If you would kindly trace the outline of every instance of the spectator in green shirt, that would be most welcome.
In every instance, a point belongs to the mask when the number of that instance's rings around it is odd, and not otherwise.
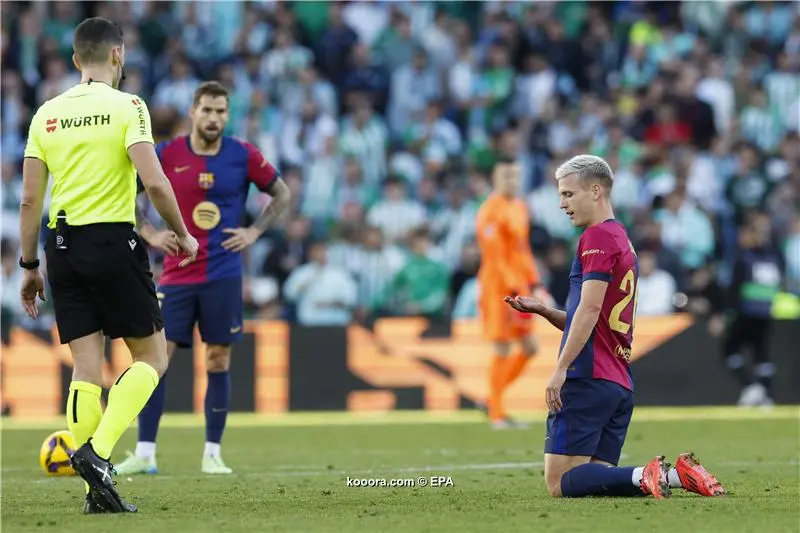
[[[424,316],[430,318],[437,318],[446,315],[449,286],[449,274],[445,265],[428,257],[430,242],[427,228],[420,228],[412,233],[409,240],[411,255],[404,267],[400,270],[385,290],[378,296],[373,307],[381,314],[387,314],[409,316]],[[390,313],[385,312],[391,307],[394,311]]]

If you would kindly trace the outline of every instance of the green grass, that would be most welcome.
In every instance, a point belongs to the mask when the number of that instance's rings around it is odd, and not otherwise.
[[[590,498],[578,500],[551,500],[545,493],[542,466],[543,425],[536,415],[532,429],[522,431],[491,431],[474,412],[440,416],[422,413],[367,416],[310,414],[268,418],[233,416],[224,441],[224,458],[237,474],[216,479],[198,473],[204,435],[201,418],[186,416],[166,417],[159,444],[160,475],[119,479],[120,493],[141,507],[137,515],[82,516],[82,486],[77,478],[47,478],[38,470],[37,453],[43,437],[62,424],[5,422],[2,434],[2,532],[57,531],[162,532],[178,533],[347,532],[371,531],[376,533],[459,532],[670,532],[800,532],[800,495],[798,477],[798,408],[781,408],[770,411],[707,410],[638,410],[628,438],[622,463],[639,464],[661,452],[672,460],[681,451],[694,450],[731,493],[723,498],[703,498],[677,491],[671,500],[657,501],[647,498]],[[396,488],[347,488],[346,477],[414,479],[433,475],[452,476],[454,487]],[[117,449],[117,459],[134,446],[135,430],[128,431]]]

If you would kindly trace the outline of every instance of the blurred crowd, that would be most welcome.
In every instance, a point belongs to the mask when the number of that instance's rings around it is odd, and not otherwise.
[[[231,91],[229,132],[256,144],[278,168],[294,193],[290,213],[247,252],[245,295],[249,316],[286,318],[309,324],[344,324],[355,318],[392,315],[475,317],[478,289],[474,277],[481,261],[474,242],[475,212],[491,189],[491,170],[498,157],[517,157],[523,169],[520,191],[532,215],[531,246],[555,301],[563,305],[577,231],[560,211],[553,170],[576,152],[606,157],[616,172],[613,199],[617,216],[627,225],[640,256],[639,316],[667,314],[686,307],[688,296],[729,284],[743,229],[757,229],[761,244],[781,254],[784,290],[800,293],[800,8],[797,3],[716,1],[670,2],[396,2],[378,1],[334,2],[140,2],[4,3],[2,42],[2,102],[3,308],[18,309],[14,287],[21,162],[30,116],[39,104],[80,80],[71,62],[72,29],[84,16],[101,15],[121,23],[126,43],[126,90],[147,99],[157,140],[188,132],[187,113],[195,86],[203,80],[217,79]],[[255,216],[268,198],[253,191],[248,216]]]

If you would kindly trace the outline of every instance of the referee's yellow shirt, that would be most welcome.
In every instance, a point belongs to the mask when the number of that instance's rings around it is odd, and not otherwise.
[[[126,151],[131,145],[142,142],[153,143],[149,112],[143,99],[135,95],[119,91],[104,83],[92,82],[78,85],[43,104],[33,117],[24,156],[39,159],[45,163],[53,177],[48,227],[55,228],[56,214],[63,209],[71,226],[79,226],[97,223],[126,222],[134,224],[137,192],[136,171]]]

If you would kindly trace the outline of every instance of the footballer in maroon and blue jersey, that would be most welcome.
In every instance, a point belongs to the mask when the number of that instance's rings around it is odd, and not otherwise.
[[[577,309],[581,302],[583,284],[591,279],[608,283],[597,320],[587,340],[566,372],[566,383],[562,389],[562,401],[573,407],[580,403],[588,406],[582,414],[582,423],[577,425],[563,419],[571,413],[566,409],[551,414],[548,420],[548,437],[546,441],[546,452],[588,456],[617,465],[633,411],[633,383],[629,365],[634,327],[635,296],[638,279],[638,262],[624,226],[613,218],[587,228],[580,238],[569,278],[570,284],[566,306],[566,318],[560,351],[564,350]]]
[[[576,226],[585,228],[578,244],[569,279],[569,291],[565,311],[550,308],[531,297],[506,297],[506,302],[519,312],[538,313],[563,332],[557,364],[545,392],[549,412],[545,440],[545,478],[550,495],[556,497],[652,495],[656,498],[669,497],[673,488],[681,488],[708,497],[725,493],[722,485],[689,453],[680,454],[673,468],[661,454],[642,467],[617,467],[634,410],[633,383],[630,366],[638,282],[638,260],[624,226],[615,219],[611,204],[613,173],[607,162],[594,155],[578,155],[561,165],[556,172],[562,208]]]
[[[230,379],[231,345],[241,338],[243,325],[243,264],[241,252],[255,241],[283,211],[289,202],[289,190],[277,171],[252,144],[222,134],[229,118],[227,90],[217,82],[205,82],[196,90],[190,114],[192,123],[191,134],[158,144],[156,153],[175,194],[182,216],[189,231],[199,242],[199,250],[195,262],[181,267],[181,258],[174,254],[174,233],[143,227],[140,231],[150,245],[165,252],[164,267],[158,286],[170,358],[177,346],[191,346],[196,325],[206,347],[206,368],[209,375],[206,397],[206,444],[200,471],[210,474],[228,474],[233,471],[222,462],[220,447],[230,400]],[[139,418],[139,440],[135,454],[116,467],[119,474],[156,473],[155,442],[159,421],[164,407],[165,381],[163,377]],[[243,227],[247,197],[253,185],[273,199],[250,226]]]

